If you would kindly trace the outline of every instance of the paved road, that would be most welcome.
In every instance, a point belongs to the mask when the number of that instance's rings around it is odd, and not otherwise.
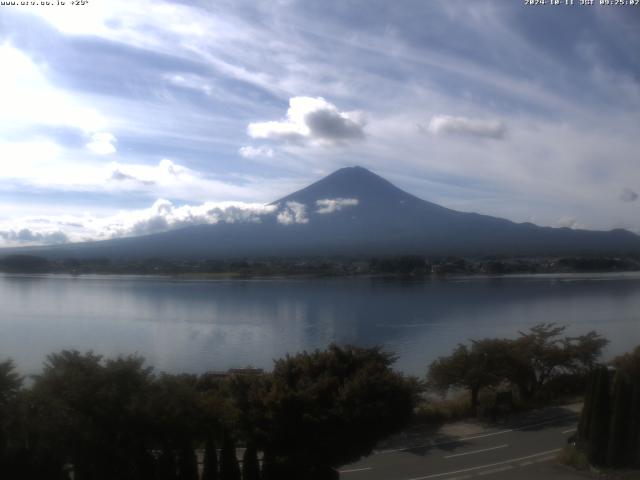
[[[583,477],[555,464],[554,460],[569,436],[575,432],[577,421],[576,415],[564,415],[559,417],[549,418],[524,426],[488,431],[461,438],[440,439],[436,442],[421,446],[380,451],[340,470],[340,479],[345,480],[418,480],[509,479],[579,479]]]

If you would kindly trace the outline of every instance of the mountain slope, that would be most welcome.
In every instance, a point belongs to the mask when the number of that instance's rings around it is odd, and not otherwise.
[[[276,210],[272,215],[264,215],[259,223],[223,223],[194,226],[152,235],[114,240],[29,249],[31,253],[54,257],[101,257],[124,258],[159,257],[172,258],[212,258],[245,256],[340,255],[420,254],[431,255],[494,255],[613,254],[640,253],[640,237],[624,230],[592,231],[539,227],[529,223],[518,224],[507,220],[478,214],[454,211],[418,198],[396,187],[386,180],[360,166],[341,169],[303,189],[280,199],[272,204]]]

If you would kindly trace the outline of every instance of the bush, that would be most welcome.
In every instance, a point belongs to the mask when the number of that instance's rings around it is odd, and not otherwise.
[[[588,459],[586,453],[575,447],[571,445],[567,445],[560,452],[558,456],[558,461],[563,464],[574,468],[578,470],[586,471],[590,469],[590,464]]]
[[[422,424],[439,424],[471,417],[476,414],[471,406],[470,398],[468,393],[462,393],[452,398],[439,400],[425,400],[417,409],[415,415],[415,422]]]

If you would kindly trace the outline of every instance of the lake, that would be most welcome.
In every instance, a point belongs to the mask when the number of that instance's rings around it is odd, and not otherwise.
[[[541,322],[557,322],[568,326],[567,333],[573,335],[595,329],[612,341],[606,351],[607,358],[640,345],[640,273],[620,274],[529,275],[502,277],[451,277],[444,279],[405,280],[373,278],[261,279],[190,280],[165,277],[124,276],[0,275],[0,358],[12,357],[22,373],[36,373],[48,353],[70,348],[110,355],[141,353],[156,370],[171,372],[199,372],[249,366],[271,368],[272,360],[289,353],[325,347],[332,342],[357,344],[363,346],[382,345],[398,354],[397,369],[422,376],[431,360],[448,353],[458,342],[488,337],[515,337],[519,331]]]

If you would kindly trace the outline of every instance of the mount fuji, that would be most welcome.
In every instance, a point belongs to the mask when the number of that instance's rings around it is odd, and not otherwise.
[[[220,221],[215,224],[195,225],[155,234],[102,241],[23,249],[19,253],[30,253],[53,258],[72,257],[144,258],[153,257],[179,259],[284,256],[375,255],[398,254],[479,256],[484,255],[604,255],[640,253],[640,237],[626,230],[596,231],[543,227],[528,223],[520,223],[485,215],[455,211],[421,199],[400,189],[381,177],[362,167],[341,168],[320,180],[269,205],[268,213],[248,221]],[[8,253],[16,253],[18,249],[4,249]]]

